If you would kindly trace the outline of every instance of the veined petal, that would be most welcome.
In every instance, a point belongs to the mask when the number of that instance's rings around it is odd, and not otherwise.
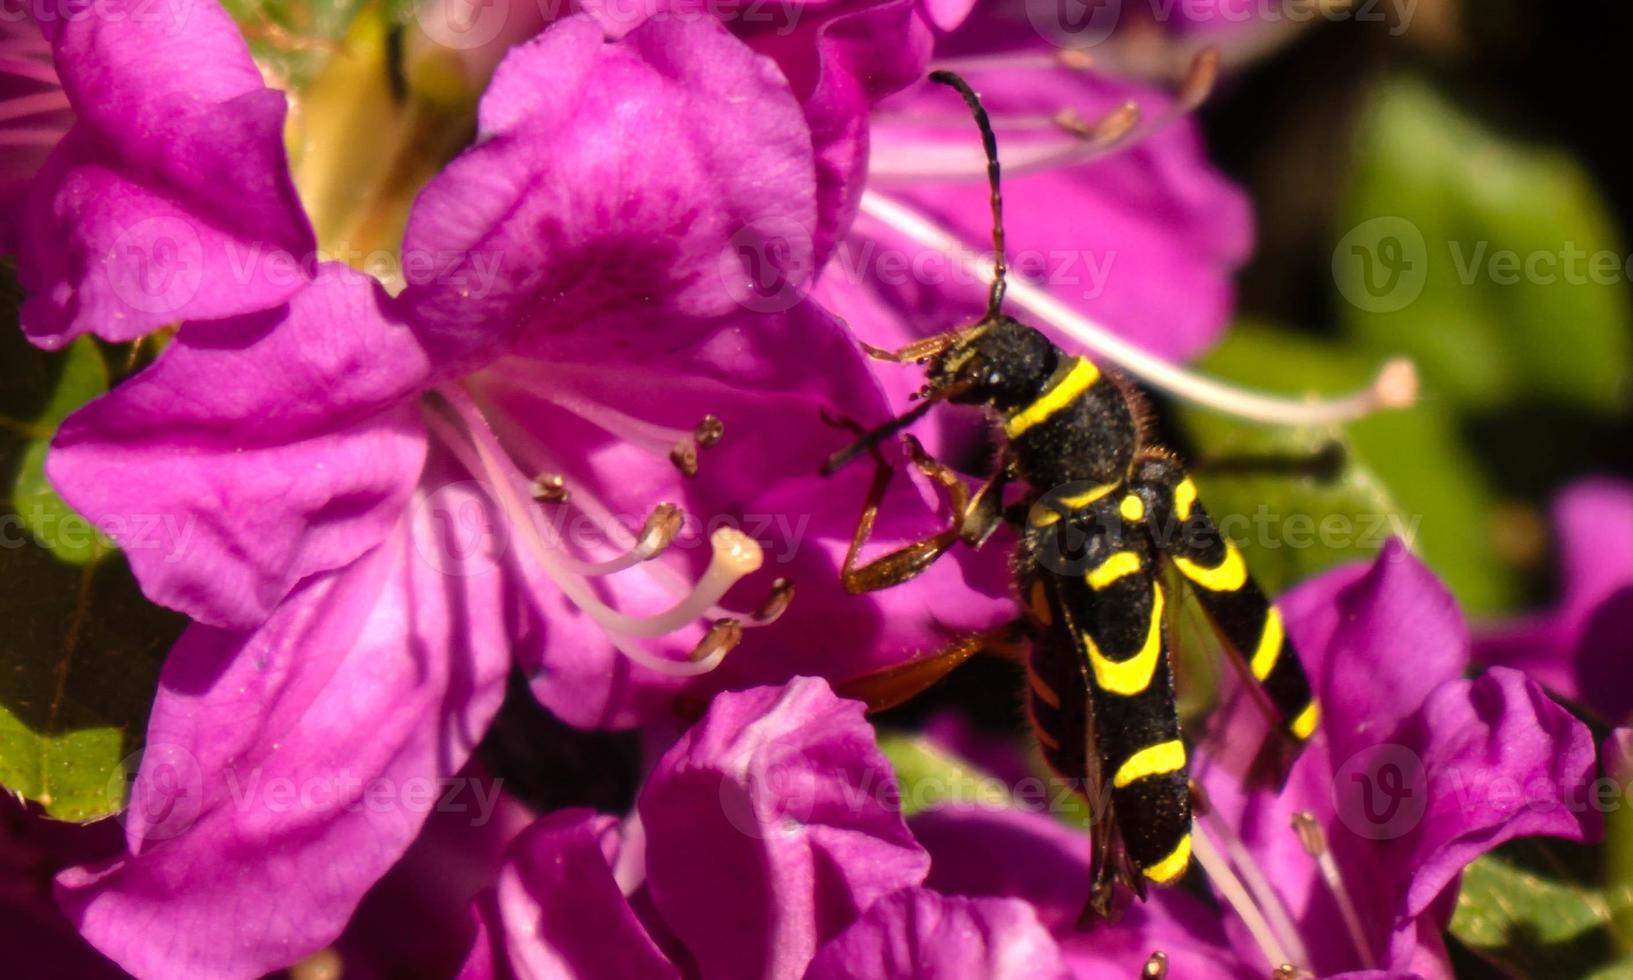
[[[1006,174],[1003,190],[1011,276],[1027,278],[1084,314],[1154,353],[1174,359],[1193,358],[1216,340],[1233,310],[1235,272],[1246,260],[1253,244],[1253,218],[1247,197],[1209,164],[1196,124],[1182,118],[1111,155],[1091,162]],[[970,258],[991,255],[991,220],[978,136],[954,93],[927,82],[883,103],[872,118],[871,186],[918,209],[966,243]],[[876,346],[895,346],[912,337],[974,321],[984,306],[986,286],[948,257],[930,254],[876,220],[862,221],[826,268],[819,294]],[[1068,108],[1090,121],[1132,100],[1154,117],[1168,109],[1167,97],[1135,85],[1061,67],[972,71],[968,78],[1000,125],[1000,157],[1013,166],[1035,145],[1070,147],[1077,138],[1045,122]],[[951,154],[971,159],[967,178],[927,177]],[[1045,121],[1044,125],[1005,130],[1005,116]]]
[[[336,939],[363,895],[406,850],[500,704],[508,659],[498,578],[448,576],[423,559],[449,530],[416,507],[376,549],[344,569],[308,579],[257,631],[239,634],[196,625],[181,638],[165,665],[126,825],[129,854],[104,866],[69,870],[59,877],[58,901],[91,941],[130,972],[143,976],[257,976],[289,965]]]
[[[87,331],[119,342],[181,320],[229,317],[276,307],[304,285],[308,276],[300,264],[314,252],[315,241],[295,193],[282,140],[284,96],[266,88],[233,21],[214,0],[188,0],[166,6],[115,0],[52,24],[55,65],[77,120],[35,178],[19,247],[18,278],[27,294],[20,319],[34,342],[54,348]]]
[[[720,694],[704,717],[660,761],[641,796],[638,809],[647,832],[648,887],[657,911],[694,957],[702,975],[724,978],[800,975],[821,943],[836,935],[878,898],[921,881],[929,863],[899,814],[894,777],[857,702],[838,700],[820,679],[797,678],[784,687]]]
[[[915,888],[900,891],[873,904],[862,917],[820,950],[805,975],[810,980],[890,978],[894,980],[953,980],[967,976],[1000,980],[1069,980],[1072,976],[1056,944],[1031,907],[1018,899],[945,896],[927,889]]]
[[[673,716],[673,700],[682,694],[704,699],[716,691],[780,682],[793,675],[822,676],[836,683],[937,650],[962,631],[989,629],[1015,618],[1005,540],[996,538],[978,551],[960,545],[913,582],[859,597],[843,591],[839,571],[873,478],[874,461],[867,457],[829,478],[817,473],[825,457],[845,446],[854,435],[823,420],[824,412],[875,425],[887,411],[853,341],[821,310],[803,303],[781,316],[741,317],[692,350],[607,361],[542,364],[538,384],[477,382],[502,420],[500,433],[535,470],[563,474],[574,499],[542,512],[541,520],[579,549],[605,556],[609,522],[634,529],[659,500],[680,504],[688,523],[663,558],[603,580],[620,608],[644,614],[665,608],[679,597],[673,584],[695,582],[709,561],[708,534],[727,523],[757,538],[765,552],[765,565],[726,596],[731,609],[753,609],[778,576],[792,581],[796,595],[780,620],[751,630],[716,670],[688,681],[629,666],[542,578],[532,591],[540,626],[523,661],[534,666],[535,691],[551,709],[574,724],[619,727]],[[896,468],[865,559],[941,530],[947,518],[933,491],[914,482],[894,445],[884,447]],[[689,433],[707,413],[723,420],[720,443],[700,453],[697,477],[685,478],[667,458],[670,447],[635,426]],[[701,627],[653,641],[670,658],[684,658],[701,635]],[[502,378],[510,368],[501,362],[492,373]]]
[[[510,860],[501,873],[494,894],[478,901],[476,913],[483,929],[461,976],[511,976],[524,980],[565,977],[679,978],[681,972],[664,956],[635,915],[615,879],[605,849],[617,832],[614,818],[572,808],[543,816],[512,845]]]
[[[931,870],[925,886],[950,895],[1009,897],[1025,900],[1055,937],[1076,977],[1110,979],[1136,977],[1154,949],[1167,953],[1172,976],[1238,977],[1242,980],[1259,975],[1230,948],[1217,912],[1181,890],[1156,890],[1145,903],[1133,903],[1116,923],[1103,923],[1087,933],[1076,926],[1089,894],[1089,837],[1042,812],[953,803],[918,814],[909,822],[915,836],[931,854]]]
[[[329,264],[314,283],[277,312],[221,324],[198,324],[174,340],[153,366],[67,419],[47,456],[47,472],[64,497],[121,545],[148,596],[208,623],[241,628],[257,624],[305,576],[343,566],[376,544],[393,526],[421,471],[427,445],[424,428],[410,400],[429,372],[426,358],[409,331],[388,317],[384,292],[364,275]]]
[[[778,68],[734,38],[712,18],[659,18],[609,44],[589,15],[563,19],[506,56],[482,102],[480,143],[455,161],[420,194],[406,232],[404,253],[450,257],[428,274],[412,275],[404,297],[418,312],[420,331],[439,359],[454,365],[486,360],[520,336],[533,336],[560,352],[665,350],[686,342],[686,324],[755,304],[756,275],[787,276],[797,287],[810,277],[815,208],[810,133]],[[758,267],[762,257],[777,264],[775,271]]]

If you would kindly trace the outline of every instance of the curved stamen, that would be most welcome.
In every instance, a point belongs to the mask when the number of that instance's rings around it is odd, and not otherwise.
[[[1361,418],[1382,409],[1406,407],[1416,401],[1416,370],[1405,358],[1387,360],[1370,386],[1346,396],[1325,400],[1303,400],[1256,392],[1197,374],[1122,339],[1022,278],[1009,283],[1008,297],[1031,314],[1075,340],[1103,363],[1116,366],[1148,386],[1210,409],[1254,421],[1291,426],[1331,425]],[[992,281],[989,267],[967,245],[913,209],[873,190],[862,193],[861,211],[920,245],[945,253],[965,273],[984,283]]]
[[[1315,859],[1324,882],[1335,899],[1352,943],[1365,969],[1375,969],[1377,963],[1359,914],[1344,883],[1341,873],[1331,853],[1324,830],[1310,811],[1299,811],[1292,816],[1293,828],[1306,852]]]
[[[791,603],[794,596],[794,586],[788,578],[779,577],[773,582],[771,590],[767,597],[755,610],[750,625],[757,626],[769,625],[779,619]]]
[[[785,588],[791,600],[793,588],[785,579],[778,579],[772,586],[772,593],[757,609],[747,613],[714,606],[704,613],[711,619],[737,619],[747,629],[770,625],[783,610],[774,602]],[[519,449],[526,462],[543,467],[557,465],[551,451],[532,433],[500,414],[495,418],[495,425],[502,427],[505,442]],[[674,595],[683,595],[690,589],[690,583],[674,569],[663,563],[643,562],[640,567],[663,587]],[[574,500],[576,506],[601,527],[623,530],[623,524],[592,495],[588,494]],[[611,563],[596,565],[580,565],[583,574],[591,574]],[[699,430],[707,427],[711,417],[706,417]],[[629,561],[624,568],[638,563]]]
[[[508,457],[476,405],[462,389],[450,384],[437,391],[460,425],[433,408],[425,413],[430,427],[473,475],[485,476],[490,495],[533,561],[560,588],[564,595],[601,627],[615,647],[635,661],[651,669],[683,677],[712,670],[730,649],[730,630],[716,623],[693,656],[683,663],[655,656],[634,643],[632,638],[664,636],[686,626],[710,608],[742,577],[758,569],[764,556],[755,540],[732,528],[723,528],[710,538],[714,551],[707,571],[688,595],[666,611],[651,616],[630,616],[604,604],[584,579],[565,566],[564,557],[543,541],[523,489],[527,482]]]
[[[1223,901],[1233,909],[1273,969],[1277,969],[1291,962],[1286,950],[1281,946],[1273,931],[1226,859],[1217,851],[1206,833],[1198,825],[1192,832],[1193,854]]]
[[[1192,794],[1198,819],[1207,825],[1211,832],[1223,845],[1226,857],[1239,875],[1279,941],[1293,958],[1288,962],[1311,963],[1310,956],[1286,907],[1251,853],[1234,829],[1208,805],[1205,791],[1201,784],[1192,781]]]

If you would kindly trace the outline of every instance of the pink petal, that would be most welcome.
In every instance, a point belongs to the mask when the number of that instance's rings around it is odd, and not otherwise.
[[[821,944],[836,935],[878,898],[923,879],[928,859],[909,833],[897,806],[895,780],[858,703],[837,699],[820,679],[798,678],[782,688],[762,688],[717,696],[708,714],[659,761],[638,804],[647,833],[648,887],[657,911],[694,957],[703,976],[722,977],[798,976]]]
[[[28,295],[21,311],[22,325],[36,343],[53,348],[86,331],[120,342],[181,320],[222,318],[276,307],[304,285],[315,241],[293,187],[283,142],[284,97],[266,88],[233,21],[213,0],[189,0],[162,8],[129,0],[111,0],[79,15],[53,22],[55,65],[78,121],[35,178],[20,245],[17,277]]]
[[[508,657],[497,578],[445,576],[421,558],[447,533],[418,508],[375,550],[344,569],[309,579],[257,631],[237,634],[195,625],[182,638],[166,663],[127,824],[128,855],[104,866],[68,870],[59,877],[58,900],[86,937],[129,971],[144,976],[257,976],[289,965],[335,940],[366,891],[403,855],[428,815],[458,785],[449,783],[500,703]]]
[[[47,459],[47,473],[64,497],[121,545],[148,596],[209,623],[242,628],[261,622],[302,577],[341,567],[372,547],[394,526],[423,465],[426,433],[411,399],[429,369],[410,332],[383,316],[384,294],[372,279],[332,264],[280,314],[204,326],[178,336],[154,365],[73,415],[63,424]]]

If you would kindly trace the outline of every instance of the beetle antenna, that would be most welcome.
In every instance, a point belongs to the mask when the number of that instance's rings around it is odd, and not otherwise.
[[[903,414],[863,433],[853,444],[829,457],[820,470],[822,476],[830,475],[863,453],[870,450],[888,437],[907,428],[924,416],[932,406],[942,399],[930,396]]]
[[[1006,277],[1007,267],[1000,181],[1000,167],[995,133],[979,96],[963,78],[951,72],[938,70],[930,73],[929,80],[952,87],[959,92],[970,109],[980,131],[987,163],[988,178],[991,190],[991,206],[993,222],[994,272],[988,300],[987,316],[989,320],[997,316],[1006,290]]]

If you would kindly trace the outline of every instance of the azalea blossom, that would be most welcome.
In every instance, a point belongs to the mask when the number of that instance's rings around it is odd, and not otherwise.
[[[1598,815],[1583,805],[1596,769],[1591,735],[1518,673],[1500,668],[1466,680],[1467,638],[1454,604],[1438,580],[1395,544],[1370,565],[1340,569],[1298,588],[1286,601],[1288,627],[1301,639],[1336,728],[1327,726],[1295,766],[1285,791],[1238,780],[1239,751],[1205,739],[1200,762],[1212,809],[1201,818],[1199,854],[1219,905],[1180,889],[1159,889],[1112,921],[1083,925],[1080,916],[1090,888],[1088,835],[1036,809],[990,802],[941,804],[900,823],[897,789],[856,704],[837,700],[815,679],[717,697],[707,716],[655,766],[630,820],[567,811],[543,817],[515,843],[493,891],[476,902],[481,935],[466,966],[466,976],[532,976],[558,969],[594,975],[611,970],[656,975],[868,977],[995,975],[1130,977],[1158,959],[1173,976],[1261,977],[1284,963],[1321,975],[1450,976],[1441,939],[1462,867],[1507,839],[1541,834],[1583,841],[1598,835]],[[839,875],[813,893],[812,859]],[[1243,740],[1240,702],[1226,712],[1234,742]],[[1406,791],[1386,800],[1349,788],[1369,781],[1378,793]],[[1404,765],[1400,787],[1385,773]],[[1526,787],[1518,801],[1503,786]]]
[[[1578,482],[1563,489],[1553,504],[1553,519],[1557,534],[1559,599],[1553,608],[1484,627],[1476,634],[1475,657],[1483,662],[1522,669],[1556,694],[1589,709],[1611,724],[1623,724],[1633,716],[1633,693],[1625,682],[1633,624],[1633,487],[1624,481],[1596,477]]]
[[[1305,751],[1279,794],[1246,792],[1230,757],[1219,751],[1198,770],[1221,828],[1234,828],[1292,921],[1288,930],[1279,910],[1269,908],[1261,935],[1323,975],[1347,970],[1377,969],[1451,977],[1443,944],[1462,868],[1486,851],[1516,837],[1546,835],[1581,841],[1598,840],[1602,822],[1587,793],[1596,773],[1594,740],[1588,729],[1517,671],[1495,667],[1470,680],[1468,628],[1446,588],[1396,541],[1371,564],[1337,571],[1289,592],[1281,605],[1325,709],[1324,734]],[[1235,746],[1245,737],[1240,710],[1223,715],[1218,729]]]
[[[1208,807],[1198,821],[1200,863],[1226,909],[1223,915],[1180,891],[1161,891],[1113,924],[1078,932],[1078,918],[1089,889],[1087,837],[1038,813],[965,803],[928,811],[909,820],[916,837],[932,854],[928,887],[953,895],[1019,897],[1034,905],[1079,977],[1135,976],[1155,949],[1164,953],[1173,976],[1261,976],[1285,962],[1327,977],[1357,970],[1426,977],[1451,977],[1443,942],[1462,869],[1479,855],[1515,837],[1545,835],[1592,842],[1601,830],[1589,791],[1597,772],[1591,732],[1516,671],[1498,667],[1470,680],[1467,628],[1444,585],[1394,542],[1374,562],[1330,572],[1293,590],[1282,601],[1287,628],[1297,641],[1324,709],[1324,723],[1280,790],[1252,780],[1248,765],[1269,730],[1245,695],[1220,711],[1198,746],[1196,771],[1206,789]]]
[[[17,253],[17,278],[26,295],[20,314],[23,329],[36,344],[55,348],[84,333],[124,342],[181,320],[222,318],[270,309],[287,300],[304,283],[297,263],[311,257],[316,243],[295,195],[283,143],[284,95],[267,88],[235,24],[214,0],[185,0],[167,5],[111,0],[88,7],[40,8],[40,19],[6,17],[0,41],[0,133],[9,149],[0,184],[0,245]]]
[[[677,976],[694,970],[717,977],[798,976],[822,943],[834,936],[875,900],[923,880],[928,863],[895,805],[893,773],[875,744],[861,704],[838,699],[820,679],[799,678],[786,685],[720,694],[703,717],[658,761],[640,794],[634,819],[620,831],[614,818],[570,810],[546,815],[518,840],[493,892],[476,905],[486,942],[477,945],[466,975],[548,974]]]
[[[823,480],[814,465],[846,437],[823,413],[878,419],[885,407],[848,335],[811,303],[768,315],[739,304],[730,235],[760,219],[816,220],[815,163],[804,115],[777,68],[709,20],[657,18],[610,44],[592,19],[561,20],[504,61],[482,102],[479,141],[423,190],[409,223],[403,254],[453,257],[393,297],[365,275],[331,263],[275,311],[186,324],[153,365],[68,419],[54,441],[47,472],[73,506],[110,530],[134,513],[163,515],[161,540],[124,542],[144,591],[198,620],[167,658],[129,817],[127,856],[62,876],[59,898],[89,938],[133,973],[256,973],[286,965],[335,938],[359,899],[414,839],[426,807],[354,805],[376,786],[388,797],[457,772],[492,716],[512,662],[530,673],[539,700],[576,725],[669,724],[709,693],[798,672],[848,677],[909,657],[960,625],[990,626],[1010,605],[1000,580],[972,590],[956,562],[856,613],[837,576],[868,475]],[[882,537],[905,541],[929,520],[927,502],[902,485]],[[291,811],[260,790],[289,781],[324,800]],[[721,603],[739,578],[759,574],[732,607]],[[595,532],[584,545],[568,536],[577,521]],[[842,601],[854,613],[838,621],[826,612]],[[753,528],[759,517],[799,522]]]

